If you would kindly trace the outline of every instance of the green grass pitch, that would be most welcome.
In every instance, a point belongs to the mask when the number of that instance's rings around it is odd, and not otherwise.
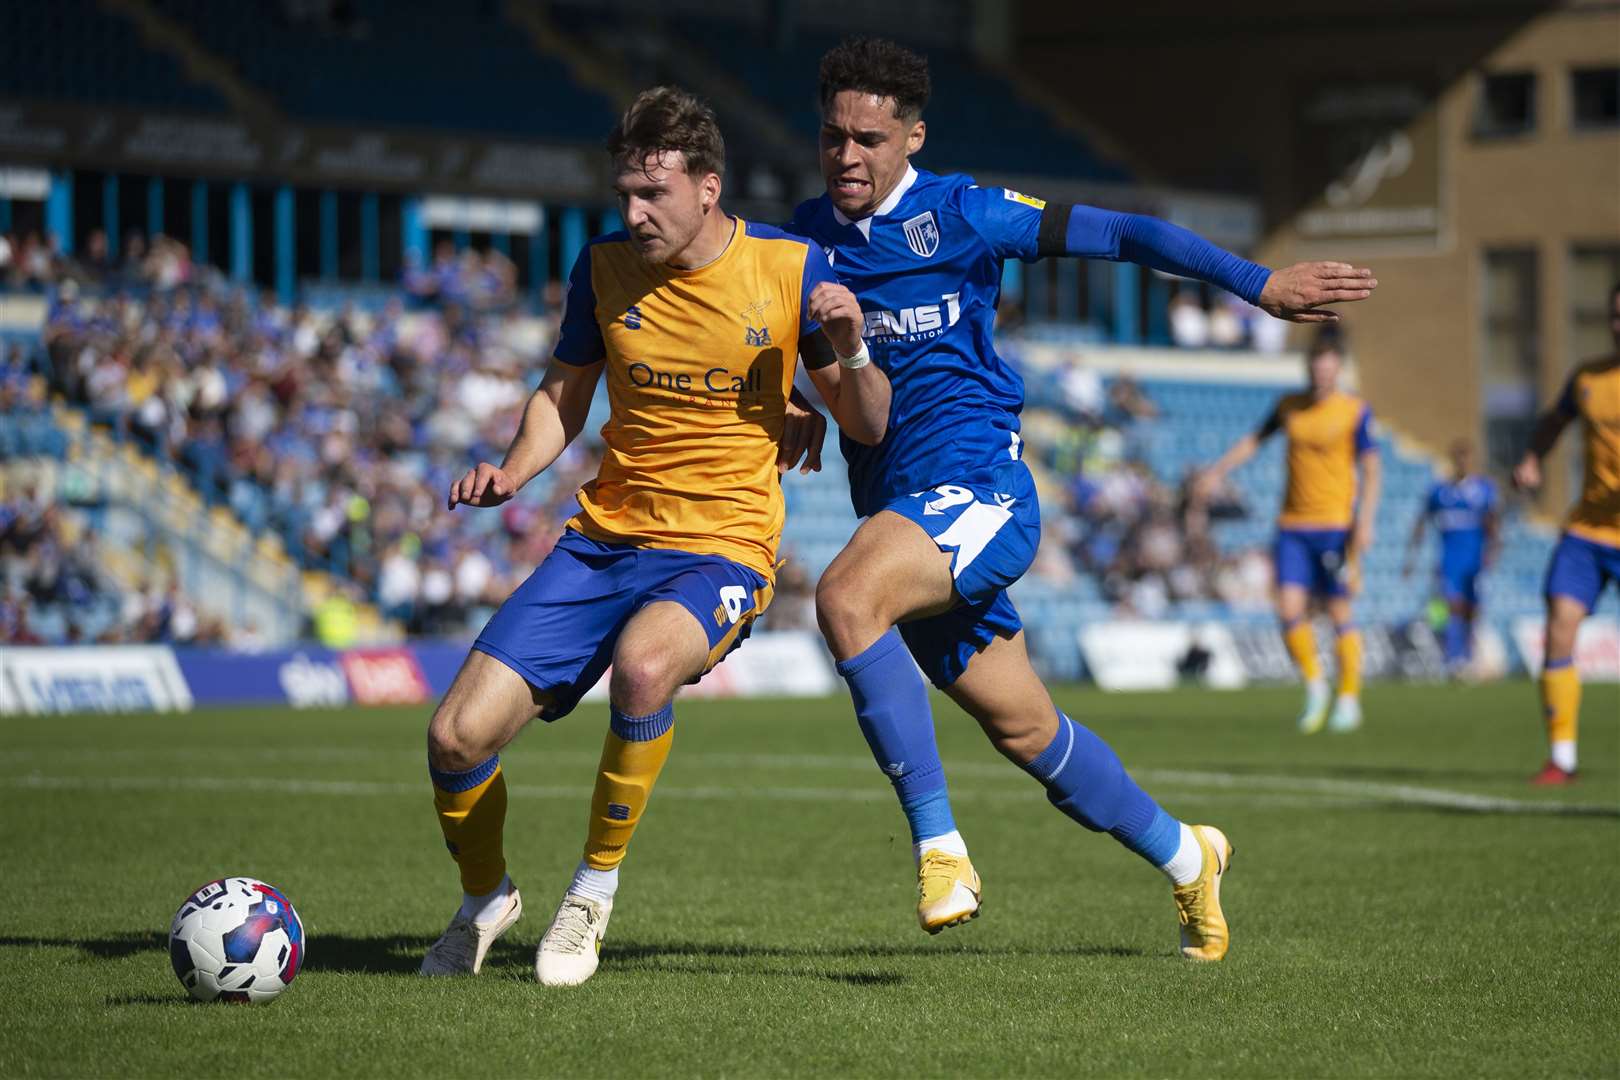
[[[533,727],[503,755],[512,792],[506,850],[529,910],[477,979],[419,980],[414,967],[457,903],[459,890],[433,816],[422,753],[427,710],[205,711],[183,716],[0,719],[0,1076],[100,1075],[371,1076],[1523,1076],[1620,1074],[1620,698],[1615,685],[1586,688],[1580,785],[1551,793],[1524,783],[1544,756],[1534,686],[1521,682],[1475,688],[1373,686],[1366,695],[1368,729],[1354,736],[1293,736],[1294,690],[1116,696],[1066,689],[1059,703],[1102,733],[1173,814],[1225,828],[1237,851],[1224,891],[1234,947],[1220,966],[1182,963],[1168,885],[1108,837],[1089,834],[1050,808],[1037,784],[995,755],[973,724],[942,700],[935,705],[959,821],[986,884],[984,917],[931,939],[915,927],[909,842],[887,783],[872,767],[846,701],[682,703],[674,754],[627,860],[599,975],[575,991],[546,991],[531,980],[532,952],[578,856],[606,710],[587,706],[558,725]],[[167,965],[166,923],[190,888],[226,873],[261,876],[286,890],[308,929],[307,967],[281,1000],[265,1008],[190,1005]]]

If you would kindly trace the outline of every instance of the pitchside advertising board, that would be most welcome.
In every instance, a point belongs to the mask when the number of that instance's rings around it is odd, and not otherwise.
[[[275,704],[306,708],[358,705],[421,705],[434,701],[448,689],[467,654],[464,645],[422,644],[409,646],[335,651],[316,647],[257,653],[150,646],[88,646],[68,648],[0,648],[0,715],[105,712],[185,711],[197,706]],[[814,633],[758,634],[687,693],[709,697],[778,696],[822,696],[839,688],[829,659]],[[606,676],[587,699],[606,700]]]
[[[1254,683],[1297,682],[1295,667],[1274,624],[1243,624],[1112,621],[1086,626],[1077,635],[1088,674],[1103,690],[1164,690],[1185,682],[1230,689]],[[1362,627],[1365,677],[1372,680],[1439,681],[1448,677],[1442,644],[1432,629],[1423,623]],[[1620,681],[1620,625],[1594,618],[1583,627],[1578,656],[1583,679]],[[1478,626],[1474,641],[1475,675],[1487,679],[1502,677],[1516,668],[1508,642],[1492,626]],[[1540,620],[1520,620],[1512,630],[1522,668],[1539,673]],[[1333,670],[1333,630],[1328,620],[1314,625],[1325,670]]]

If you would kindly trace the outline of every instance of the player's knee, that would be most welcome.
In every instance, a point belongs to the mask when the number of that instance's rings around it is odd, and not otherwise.
[[[670,699],[681,684],[685,682],[687,673],[681,670],[677,658],[664,651],[649,648],[614,656],[609,692],[614,706],[632,715],[641,715],[657,711]]]
[[[473,768],[489,757],[494,751],[486,746],[486,741],[478,738],[471,724],[466,722],[458,710],[441,705],[430,724],[428,732],[428,758],[435,768],[449,772],[461,772]]]
[[[1577,617],[1571,617],[1568,613],[1557,612],[1547,620],[1545,650],[1549,657],[1560,658],[1571,655],[1573,652],[1581,620]]]
[[[832,568],[821,578],[816,591],[816,610],[818,622],[824,635],[838,652],[840,645],[849,645],[873,624],[881,621],[881,615],[876,609],[870,590],[863,588],[856,574]]]

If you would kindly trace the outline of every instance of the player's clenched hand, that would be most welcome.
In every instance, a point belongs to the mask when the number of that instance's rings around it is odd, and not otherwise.
[[[483,461],[450,487],[447,509],[452,509],[459,503],[477,507],[490,507],[499,505],[509,500],[515,493],[515,486],[503,470]]]
[[[811,293],[808,313],[811,319],[819,323],[840,357],[856,356],[861,347],[864,328],[864,316],[854,293],[843,285],[831,282],[821,282]]]
[[[1370,269],[1354,267],[1346,263],[1326,261],[1298,263],[1272,272],[1257,305],[1276,318],[1297,322],[1336,322],[1340,318],[1336,311],[1320,310],[1321,305],[1363,300],[1369,297],[1378,284]]]
[[[1542,481],[1542,474],[1539,461],[1534,455],[1526,455],[1513,470],[1512,477],[1515,486],[1524,491],[1534,491],[1540,488]]]
[[[796,387],[789,398],[777,463],[779,473],[786,473],[798,465],[802,456],[803,462],[800,472],[804,474],[821,469],[821,454],[827,430],[826,418],[804,398]]]

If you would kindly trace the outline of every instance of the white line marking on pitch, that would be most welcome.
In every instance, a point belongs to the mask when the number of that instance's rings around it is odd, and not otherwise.
[[[1430,807],[1459,811],[1620,817],[1620,807],[1601,804],[1519,800],[1430,787],[1315,777],[1144,769],[1138,776],[1181,797],[1258,806],[1361,807],[1383,805]],[[156,790],[255,791],[297,795],[428,797],[429,787],[423,783],[247,777],[51,776],[38,773],[0,778],[0,786],[36,790],[151,791]],[[893,797],[887,787],[875,784],[865,788],[829,787],[748,787],[668,785],[657,789],[661,797],[682,799],[838,802],[887,802]],[[511,784],[507,790],[512,797],[543,799],[589,799],[592,789],[585,786]],[[989,790],[966,788],[952,794],[960,802],[1033,802],[1040,789],[1029,785],[1018,789]],[[1213,797],[1209,789],[1223,792]]]

